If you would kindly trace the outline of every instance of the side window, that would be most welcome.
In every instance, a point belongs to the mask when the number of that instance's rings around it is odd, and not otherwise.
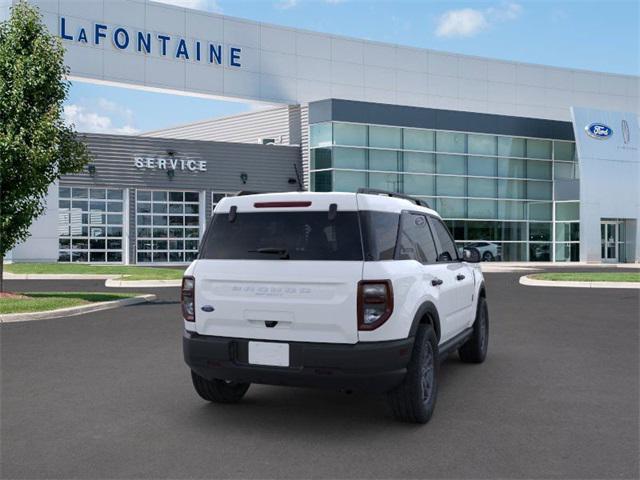
[[[408,260],[412,259],[422,263],[432,263],[436,261],[436,249],[426,217],[423,215],[406,212],[401,215],[401,224],[398,242],[397,260]]]
[[[455,244],[448,230],[441,220],[436,218],[430,217],[429,222],[430,223],[435,237],[438,244],[438,262],[450,262],[458,259],[457,249],[456,249]]]
[[[400,214],[388,212],[368,211],[359,211],[359,217],[361,222],[363,237],[363,243],[365,254],[365,260],[370,261],[393,260],[397,237],[400,218]]]

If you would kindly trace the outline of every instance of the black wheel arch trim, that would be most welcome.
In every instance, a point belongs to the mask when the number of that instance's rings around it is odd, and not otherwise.
[[[478,291],[478,296],[480,297],[484,297],[486,300],[487,295],[486,294],[486,289],[484,280],[483,280],[480,285]]]
[[[436,307],[430,300],[422,304],[418,309],[414,317],[409,333],[409,337],[415,336],[421,323],[431,323],[434,329],[438,343],[441,337],[441,331],[439,315]],[[431,322],[422,322],[425,317],[431,318]]]

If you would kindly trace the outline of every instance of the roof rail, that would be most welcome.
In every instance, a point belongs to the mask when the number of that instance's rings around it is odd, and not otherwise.
[[[419,206],[427,208],[431,208],[427,202],[417,198],[402,194],[394,192],[377,189],[365,188],[359,188],[357,191],[358,194],[362,194],[383,195],[390,197],[404,199],[412,202]]]

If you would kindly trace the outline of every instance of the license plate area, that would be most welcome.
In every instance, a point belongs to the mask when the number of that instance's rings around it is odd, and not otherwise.
[[[288,343],[263,342],[249,341],[248,344],[248,363],[254,365],[286,367],[290,367],[290,351]]]

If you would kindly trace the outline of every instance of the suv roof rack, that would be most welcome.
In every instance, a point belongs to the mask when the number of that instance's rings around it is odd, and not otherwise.
[[[399,198],[407,200],[412,202],[419,206],[427,208],[431,208],[427,202],[417,198],[402,194],[394,192],[384,190],[367,188],[359,188],[357,191],[358,194],[363,194],[382,195],[395,198]]]

